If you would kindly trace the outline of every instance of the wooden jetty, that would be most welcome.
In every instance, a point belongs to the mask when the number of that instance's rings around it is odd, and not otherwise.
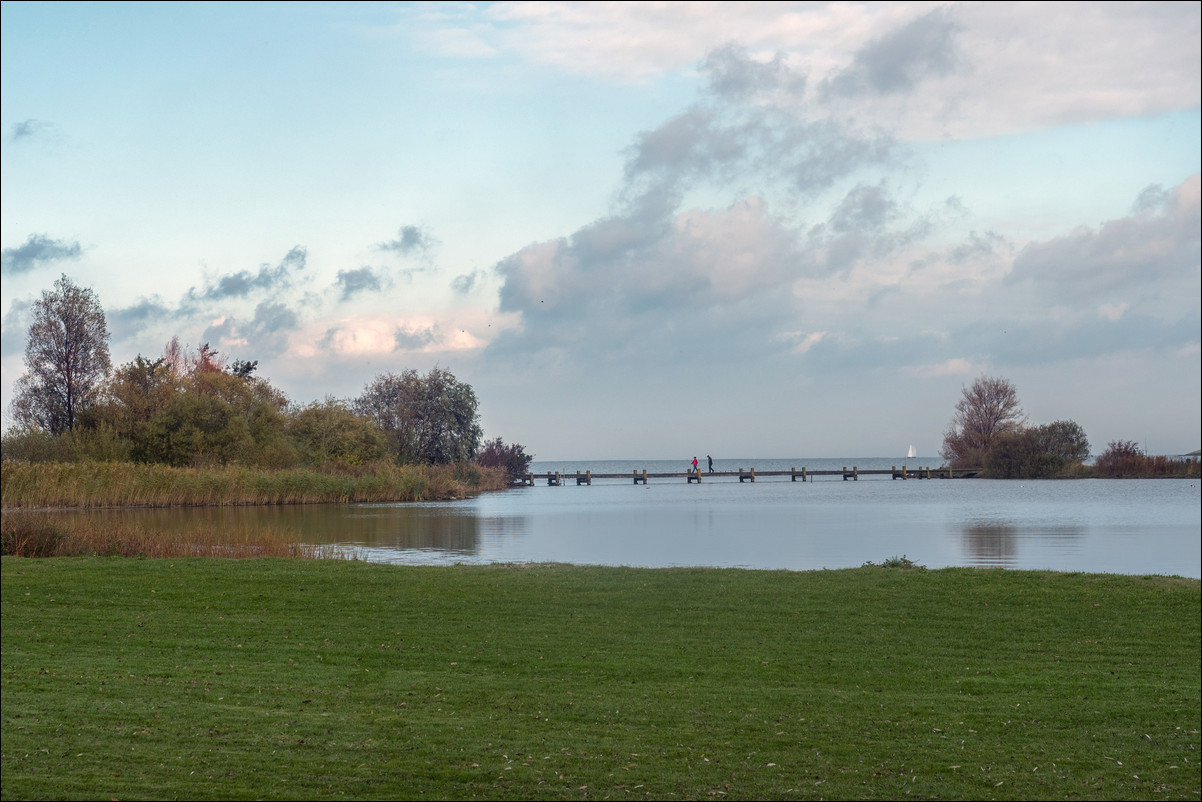
[[[902,479],[971,478],[980,474],[981,469],[925,468],[892,467],[888,469],[869,469],[861,470],[854,466],[837,470],[808,470],[804,466],[800,469],[757,471],[753,468],[746,470],[704,472],[699,469],[682,472],[650,473],[645,469],[624,473],[595,474],[589,471],[570,473],[557,472],[529,473],[521,480],[520,484],[532,486],[542,480],[549,486],[562,486],[573,481],[578,485],[591,485],[594,479],[630,479],[635,484],[647,484],[649,480],[668,480],[685,478],[687,483],[699,483],[703,480],[736,479],[740,482],[755,482],[757,478],[770,478],[789,477],[792,482],[811,482],[817,477],[839,477],[845,481],[857,481],[860,476],[888,476],[895,480]]]

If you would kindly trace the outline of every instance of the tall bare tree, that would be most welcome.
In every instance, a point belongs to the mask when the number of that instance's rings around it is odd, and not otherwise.
[[[1014,385],[1005,378],[982,376],[976,379],[970,387],[964,388],[952,421],[944,437],[942,455],[952,466],[983,465],[990,449],[1000,436],[1018,431],[1025,423],[1025,415],[1020,405]]]
[[[64,274],[34,305],[34,319],[29,329],[25,355],[27,373],[18,380],[12,408],[14,420],[19,424],[58,434],[74,429],[84,411],[96,401],[110,366],[106,318],[95,293],[89,288],[79,288]]]

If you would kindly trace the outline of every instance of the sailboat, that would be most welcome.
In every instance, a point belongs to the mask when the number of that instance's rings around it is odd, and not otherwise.
[[[917,455],[915,447],[911,444],[908,449],[907,458],[916,458]]]

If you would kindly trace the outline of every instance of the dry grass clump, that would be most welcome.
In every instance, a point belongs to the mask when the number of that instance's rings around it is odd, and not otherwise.
[[[330,559],[354,559],[355,553],[334,545],[299,544],[291,533],[270,530],[244,531],[215,531],[211,529],[198,529],[183,531],[151,529],[144,526],[71,522],[50,513],[29,513],[11,512],[0,517],[0,552],[5,556],[36,558],[80,556],[109,556],[151,558],[208,557],[244,558],[259,557],[292,557]]]

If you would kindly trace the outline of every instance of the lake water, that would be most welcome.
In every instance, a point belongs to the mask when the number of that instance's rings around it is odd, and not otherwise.
[[[302,542],[340,545],[369,561],[402,564],[550,562],[651,567],[702,566],[797,570],[846,568],[903,556],[929,568],[967,566],[1129,574],[1158,574],[1202,578],[1202,494],[1197,480],[1124,480],[996,481],[977,479],[894,480],[876,476],[849,481],[823,476],[804,483],[776,477],[741,483],[735,478],[706,479],[704,455],[699,455],[704,480],[689,485],[682,477],[635,485],[631,479],[595,480],[592,485],[547,486],[545,482],[457,502],[397,504],[222,508],[103,513],[139,516],[143,523],[203,524],[229,528],[267,526],[293,533]],[[888,469],[903,459],[715,460],[715,470],[797,470]],[[684,471],[688,463],[681,461],[534,463],[533,472],[651,473]],[[911,469],[926,465],[921,459],[906,461]]]

